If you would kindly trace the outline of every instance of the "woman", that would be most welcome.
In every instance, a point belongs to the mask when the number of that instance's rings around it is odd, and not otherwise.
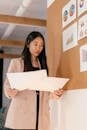
[[[5,93],[7,97],[12,99],[11,102],[10,106],[8,111],[6,120],[5,125],[6,128],[16,129],[20,129],[37,130],[50,130],[49,110],[49,104],[48,106],[49,97],[49,93],[47,92],[43,92],[27,90],[19,91],[15,89],[11,89],[7,78],[4,85],[5,91]],[[34,32],[31,32],[26,39],[25,44],[25,46],[23,50],[22,55],[20,58],[12,59],[10,65],[8,69],[8,72],[20,72],[33,71],[41,69],[46,69],[48,73],[48,70],[46,61],[45,48],[45,43],[44,38],[40,32]],[[57,93],[57,90],[54,94],[54,95],[61,96],[62,92],[60,89]]]

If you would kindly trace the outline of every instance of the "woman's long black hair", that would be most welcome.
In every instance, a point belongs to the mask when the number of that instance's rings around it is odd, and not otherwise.
[[[48,72],[47,62],[46,59],[45,46],[45,41],[43,36],[40,32],[34,31],[30,33],[27,37],[25,41],[25,45],[23,50],[22,55],[24,62],[24,71],[32,71],[33,70],[32,67],[31,58],[31,54],[29,50],[28,46],[34,39],[38,37],[42,38],[44,45],[44,46],[42,51],[38,57],[41,67],[41,69],[46,69],[47,70],[47,74]]]

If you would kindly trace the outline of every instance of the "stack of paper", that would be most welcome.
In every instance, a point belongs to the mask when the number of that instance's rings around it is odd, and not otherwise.
[[[9,82],[11,86],[11,88],[14,88],[20,90],[28,89],[32,90],[47,91],[51,91],[51,92],[55,90],[58,90],[59,88],[63,88],[63,87],[69,80],[68,78],[64,78],[52,77],[48,77],[46,71],[47,70],[38,70],[38,71],[22,72],[18,73],[20,72],[16,73],[7,73],[7,75]]]

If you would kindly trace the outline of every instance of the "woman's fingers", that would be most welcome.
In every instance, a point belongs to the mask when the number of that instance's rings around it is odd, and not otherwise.
[[[60,97],[63,93],[65,91],[62,89],[58,89],[60,90],[56,90],[55,89],[54,94]]]
[[[13,98],[17,95],[19,91],[16,89],[9,89],[9,97]]]

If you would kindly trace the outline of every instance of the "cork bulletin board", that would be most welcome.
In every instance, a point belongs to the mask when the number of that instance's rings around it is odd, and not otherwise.
[[[48,8],[47,9],[47,56],[49,71],[49,75],[52,76],[58,76],[63,77],[70,78],[70,82],[65,85],[64,88],[65,89],[72,89],[83,88],[87,88],[87,69],[86,71],[87,59],[86,47],[87,41],[87,30],[86,31],[85,29],[86,35],[86,36],[81,36],[83,37],[78,39],[80,40],[77,40],[78,44],[69,49],[65,51],[63,51],[63,32],[74,24],[77,23],[77,34],[78,32],[79,24],[78,24],[81,18],[87,16],[87,11],[86,9],[83,13],[81,9],[79,13],[77,8],[78,4],[81,0],[76,1],[76,17],[69,23],[63,27],[62,20],[62,11],[65,6],[67,7],[68,9],[68,6],[66,6],[70,1],[68,0],[55,0],[55,2]],[[85,63],[83,67],[85,66],[85,69],[81,70],[81,65],[79,64],[82,64],[80,60],[81,60],[80,52],[81,48],[83,49],[82,51],[82,53],[85,48],[84,55]],[[87,29],[86,26],[87,25],[86,23],[85,28]],[[82,46],[83,46],[85,47],[82,48]],[[86,5],[87,7],[87,2]],[[86,21],[87,22],[87,18]]]

